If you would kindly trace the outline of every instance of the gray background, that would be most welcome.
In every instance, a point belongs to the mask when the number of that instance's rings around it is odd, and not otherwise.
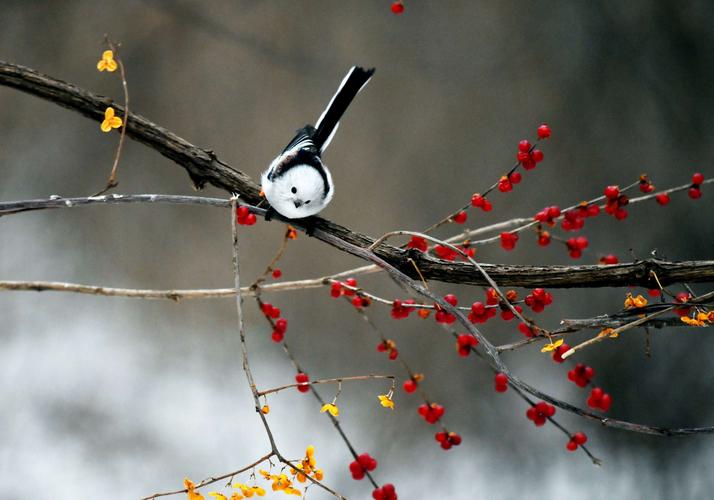
[[[326,157],[338,189],[326,217],[373,236],[396,228],[423,229],[495,180],[512,164],[516,143],[545,120],[554,130],[542,164],[510,195],[494,195],[495,211],[470,217],[469,225],[531,215],[549,203],[565,205],[600,194],[606,184],[628,184],[647,171],[659,187],[683,184],[696,169],[711,177],[714,89],[714,41],[709,2],[635,1],[598,5],[594,2],[406,2],[406,14],[394,17],[387,1],[166,2],[148,1],[1,2],[0,56],[120,100],[119,79],[95,71],[104,32],[122,42],[133,109],[256,177],[299,127],[317,117],[351,64],[375,65],[377,74],[349,111]],[[184,475],[197,479],[238,468],[267,451],[267,443],[253,410],[241,370],[233,301],[222,299],[177,303],[67,295],[0,293],[1,342],[0,487],[5,498],[134,498],[179,486]],[[551,426],[536,429],[524,416],[526,406],[511,393],[496,395],[485,366],[456,357],[451,339],[431,321],[391,321],[386,308],[373,307],[372,315],[415,369],[426,373],[425,390],[447,408],[445,423],[464,437],[464,445],[444,454],[432,439],[434,430],[416,415],[416,398],[398,393],[393,413],[379,407],[374,396],[387,388],[380,382],[346,384],[340,400],[343,427],[359,449],[379,459],[378,481],[396,483],[400,498],[709,498],[713,486],[711,437],[665,439],[608,430],[559,412],[561,422],[590,436],[591,449],[605,464],[595,468],[583,454],[565,452],[565,437]],[[126,206],[32,213],[0,219],[0,279],[55,280],[140,288],[231,287],[230,244],[226,211],[210,208]],[[101,134],[97,124],[64,109],[10,89],[0,87],[0,200],[91,194],[105,184],[118,136]],[[710,361],[714,343],[708,330],[655,331],[651,360],[644,356],[644,334],[635,331],[583,353],[580,359],[596,367],[598,383],[613,395],[612,416],[666,426],[713,425]],[[335,302],[324,289],[266,297],[281,307],[291,323],[287,338],[313,378],[400,371],[374,352],[375,340],[348,305]],[[633,207],[626,222],[603,217],[585,224],[592,246],[581,262],[593,263],[603,252],[646,257],[653,248],[671,259],[712,258],[712,194],[707,188],[697,203],[680,193],[666,210],[652,203]],[[369,498],[371,487],[348,476],[348,452],[311,397],[291,391],[270,398],[270,420],[284,454],[295,458],[312,442],[329,484],[351,498]],[[128,141],[119,171],[120,193],[192,193],[184,171],[143,146]],[[252,303],[246,305],[256,379],[263,388],[290,382],[294,374]],[[303,236],[291,245],[282,266],[286,280],[316,276],[360,265],[357,260]],[[554,394],[584,406],[585,393],[566,380],[566,371],[533,348],[507,356],[517,374]],[[554,291],[555,303],[540,319],[552,327],[563,317],[583,317],[619,310],[626,290]],[[257,276],[280,241],[282,225],[261,223],[243,231],[244,280]],[[566,263],[571,261],[557,244],[543,250],[525,236],[512,254],[494,246],[478,250],[486,262]],[[493,321],[483,330],[497,344],[521,338],[514,325]],[[403,295],[388,279],[375,275],[360,281],[371,290],[392,298]],[[457,292],[465,304],[482,296],[481,291],[433,285],[436,290]],[[309,498],[324,498],[324,493],[311,488]],[[205,195],[226,195],[208,187]]]

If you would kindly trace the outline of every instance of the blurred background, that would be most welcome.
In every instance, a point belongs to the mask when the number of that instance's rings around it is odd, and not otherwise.
[[[337,196],[323,215],[373,237],[398,228],[417,230],[434,222],[492,183],[513,164],[517,143],[546,121],[554,131],[544,147],[545,159],[511,194],[493,194],[494,212],[470,214],[467,228],[532,214],[549,204],[564,206],[599,195],[606,184],[628,185],[646,171],[659,188],[687,183],[695,170],[711,177],[714,152],[714,41],[709,2],[634,1],[598,5],[594,2],[405,2],[405,14],[393,16],[389,0],[352,2],[318,1],[1,1],[0,57],[122,101],[119,76],[96,72],[104,33],[121,42],[133,110],[257,178],[300,126],[317,119],[350,65],[376,66],[376,75],[349,110],[325,158],[334,176]],[[30,292],[0,292],[0,400],[0,487],[5,498],[135,498],[180,487],[184,475],[197,480],[244,466],[269,450],[242,373],[233,300],[223,299],[170,302]],[[395,483],[400,498],[450,498],[659,499],[712,497],[712,437],[661,438],[607,429],[559,411],[555,416],[570,429],[585,432],[603,467],[594,467],[584,454],[565,451],[566,437],[551,425],[536,429],[525,417],[526,405],[512,393],[495,394],[490,371],[483,364],[456,356],[453,340],[431,320],[391,321],[388,308],[375,306],[368,311],[413,369],[426,374],[423,389],[446,407],[445,424],[463,436],[463,445],[444,453],[415,409],[419,400],[398,390],[394,412],[381,408],[375,398],[389,387],[381,381],[346,383],[339,401],[342,425],[359,452],[370,452],[379,462],[377,481]],[[0,279],[63,281],[131,288],[204,288],[233,286],[228,212],[213,208],[132,205],[35,212],[0,219]],[[678,328],[653,331],[651,359],[645,355],[645,333],[634,331],[585,351],[577,360],[595,367],[597,384],[613,395],[612,417],[663,426],[714,425],[711,384],[714,341],[709,331]],[[118,138],[78,114],[0,86],[0,200],[93,194],[106,183]],[[376,339],[348,304],[331,299],[327,288],[267,295],[290,322],[287,339],[312,379],[377,373],[404,374],[375,350]],[[679,192],[665,209],[653,203],[635,205],[624,222],[601,216],[585,223],[591,246],[579,262],[594,264],[603,253],[615,253],[623,261],[657,255],[675,260],[712,258],[714,195],[704,186],[704,197],[696,202]],[[296,459],[312,443],[327,484],[351,498],[370,498],[372,487],[349,477],[350,454],[311,396],[288,391],[269,397],[269,419],[284,455]],[[194,193],[185,171],[142,145],[127,140],[119,170],[119,193]],[[261,389],[292,382],[295,374],[251,300],[245,302],[254,375]],[[532,347],[506,356],[517,375],[552,394],[584,407],[587,393],[566,380],[567,369]],[[290,245],[281,266],[284,280],[314,277],[362,265],[359,260],[302,236]],[[556,302],[538,319],[553,328],[561,318],[582,318],[620,310],[626,289],[552,290]],[[261,222],[242,231],[243,282],[256,278],[277,248],[285,227]],[[561,244],[542,249],[526,234],[509,254],[496,245],[477,249],[477,257],[484,262],[551,264],[572,262]],[[516,324],[493,320],[483,330],[495,344],[519,340]],[[366,288],[389,298],[405,295],[383,275],[359,278]],[[482,290],[432,284],[435,291],[456,293],[465,305],[483,297]],[[335,388],[322,385],[320,392],[330,400]],[[328,498],[311,487],[308,498]],[[227,196],[208,186],[206,196]]]

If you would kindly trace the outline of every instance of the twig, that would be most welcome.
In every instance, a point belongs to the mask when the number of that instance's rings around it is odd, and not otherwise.
[[[243,299],[240,292],[236,296],[236,305],[238,320],[238,325],[241,347],[243,366],[249,387],[253,396],[256,411],[260,418],[270,443],[272,452],[281,462],[297,471],[296,465],[282,456],[278,449],[272,432],[265,415],[260,409],[260,405],[259,396],[250,366],[244,326],[242,306]],[[235,289],[240,291],[239,254],[238,249],[238,239],[237,224],[235,215],[237,198],[231,199],[231,211],[230,215],[233,245],[233,261]],[[310,475],[304,475],[308,480],[317,485],[329,493],[338,498],[343,499],[344,497]]]
[[[270,452],[265,455],[254,462],[240,469],[218,476],[208,478],[203,480],[195,485],[195,488],[199,488],[227,478],[231,478],[239,474],[249,470],[255,467],[261,463],[271,458],[275,453]],[[140,500],[152,500],[159,497],[187,493],[188,489],[184,488],[184,489],[154,494],[143,498]]]
[[[105,188],[98,192],[93,196],[99,196],[119,185],[116,179],[116,174],[120,159],[126,134],[130,113],[128,87],[126,77],[125,68],[122,59],[119,57],[117,47],[105,36],[105,41],[115,55],[116,60],[119,68],[124,96],[124,122],[121,129],[119,142],[116,151],[111,171]]]
[[[258,391],[258,395],[262,396],[295,387],[318,384],[341,383],[347,381],[355,381],[377,379],[387,379],[394,380],[396,376],[390,375],[379,375],[372,374],[368,375],[341,377],[336,378],[315,380],[304,383],[296,383],[285,385],[262,391]]]

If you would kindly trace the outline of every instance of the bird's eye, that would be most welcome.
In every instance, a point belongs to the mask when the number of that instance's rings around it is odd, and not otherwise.
[[[305,200],[305,204],[309,204],[311,200],[307,200],[306,202]]]
[[[297,191],[296,187],[292,187],[291,190],[291,191],[294,195]]]

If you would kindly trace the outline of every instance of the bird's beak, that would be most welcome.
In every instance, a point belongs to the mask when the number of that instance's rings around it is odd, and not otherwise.
[[[295,208],[300,208],[303,204],[303,202],[299,200],[295,200],[293,201]]]

